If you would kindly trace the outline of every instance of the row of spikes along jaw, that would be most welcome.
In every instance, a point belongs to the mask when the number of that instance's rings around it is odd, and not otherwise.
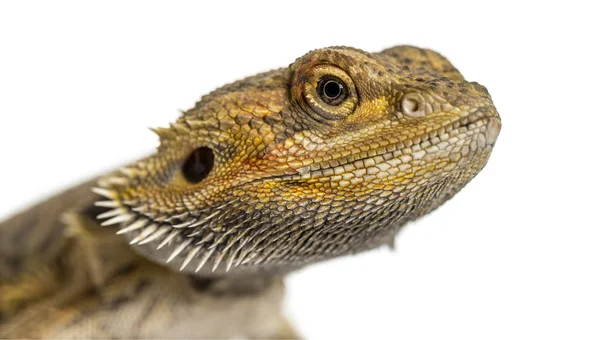
[[[121,200],[117,191],[112,189],[113,185],[126,185],[129,177],[133,177],[134,168],[124,168],[119,171],[125,176],[118,175],[100,179],[98,187],[92,188],[93,192],[107,199],[95,202],[94,205],[107,210],[96,217],[103,221],[100,226],[122,226],[116,234],[128,236],[130,245],[147,245],[153,242],[157,244],[155,250],[159,251],[172,245],[175,245],[164,263],[169,263],[187,250],[186,256],[178,270],[184,271],[196,257],[200,256],[194,272],[199,272],[207,263],[212,261],[211,272],[215,272],[221,264],[225,264],[225,273],[249,261],[245,259],[252,248],[244,248],[245,243],[240,240],[243,234],[232,240],[224,242],[230,235],[224,232],[216,241],[213,233],[208,233],[202,238],[198,240],[197,236],[202,232],[203,228],[209,226],[229,206],[235,203],[240,199],[233,199],[204,211],[200,211],[197,216],[192,216],[188,211],[168,217],[158,216],[149,216],[141,213],[143,208],[134,206],[136,202]],[[232,232],[238,228],[231,228]]]

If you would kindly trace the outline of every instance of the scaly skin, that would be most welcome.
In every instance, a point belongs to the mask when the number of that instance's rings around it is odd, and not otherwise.
[[[286,68],[266,72],[225,86],[206,96],[168,128],[155,129],[162,142],[156,153],[101,178],[91,194],[92,182],[68,191],[5,222],[0,227],[0,337],[289,337],[294,335],[279,311],[282,292],[281,276],[291,270],[326,259],[367,250],[388,243],[405,223],[424,215],[452,197],[484,167],[500,130],[500,119],[484,86],[466,81],[446,59],[431,50],[400,46],[372,54],[342,46],[311,51]]]

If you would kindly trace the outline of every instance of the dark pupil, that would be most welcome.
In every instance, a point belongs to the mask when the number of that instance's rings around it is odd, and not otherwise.
[[[325,76],[320,79],[317,88],[317,92],[319,96],[326,104],[331,105],[340,105],[347,95],[347,91],[346,86],[343,81],[335,77],[331,76]]]
[[[193,184],[199,183],[201,181],[209,174],[213,167],[214,161],[214,153],[210,148],[206,147],[200,147],[192,152],[183,165],[182,172],[187,181]]]
[[[336,81],[332,80],[328,80],[323,87],[323,91],[325,96],[329,99],[335,99],[341,95],[343,90],[343,86],[339,83]]]

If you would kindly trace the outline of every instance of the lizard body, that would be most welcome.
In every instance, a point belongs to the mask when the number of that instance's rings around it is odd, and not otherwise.
[[[500,119],[485,87],[466,80],[444,57],[430,50],[400,45],[375,54],[348,47],[333,47],[311,51],[287,67],[263,73],[222,87],[205,96],[168,128],[155,129],[162,143],[155,153],[128,166],[62,193],[0,224],[0,338],[23,337],[90,338],[177,337],[291,337],[295,335],[281,314],[282,276],[291,270],[334,257],[361,252],[390,242],[404,224],[424,215],[451,198],[484,167],[500,130]]]

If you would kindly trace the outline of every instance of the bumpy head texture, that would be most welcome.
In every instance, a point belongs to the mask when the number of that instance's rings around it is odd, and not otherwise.
[[[106,225],[118,225],[136,250],[153,260],[187,272],[214,275],[285,271],[317,261],[376,247],[389,241],[403,224],[436,208],[463,187],[484,167],[500,130],[500,120],[486,89],[477,83],[465,81],[458,71],[442,56],[432,51],[408,46],[400,46],[372,54],[348,47],[333,47],[311,51],[286,68],[263,73],[225,86],[207,95],[168,128],[156,129],[162,143],[155,154],[101,180],[95,192],[109,199],[96,203],[108,210],[100,216]]]

